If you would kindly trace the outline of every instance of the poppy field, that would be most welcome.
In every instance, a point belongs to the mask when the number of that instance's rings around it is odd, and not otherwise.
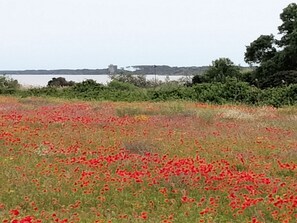
[[[225,105],[212,105],[190,102],[132,102],[87,102],[56,99],[30,98],[0,97],[0,218],[2,223],[73,222],[236,222],[296,222],[297,216],[297,107],[280,108]]]

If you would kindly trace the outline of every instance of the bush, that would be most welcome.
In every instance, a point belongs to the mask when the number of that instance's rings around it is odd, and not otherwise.
[[[75,82],[71,81],[67,81],[66,79],[62,77],[57,77],[59,78],[51,78],[53,79],[49,81],[47,85],[47,86],[52,87],[60,87],[71,86],[75,85]]]
[[[157,88],[151,89],[149,92],[149,93],[151,100],[161,101],[174,100],[180,99],[181,100],[191,100],[193,95],[193,91],[192,88],[178,85],[179,84],[172,82],[168,82],[170,83],[164,84],[162,85]]]
[[[260,102],[262,104],[266,104],[271,105],[275,107],[280,107],[286,105],[296,105],[297,103],[297,84],[296,84],[288,86],[275,88],[270,88],[263,90],[261,95]]]
[[[91,79],[88,79],[80,83],[76,83],[72,88],[75,93],[93,92],[104,90],[105,86]]]
[[[293,70],[288,70],[290,71],[282,71],[274,73],[273,75],[267,76],[265,80],[263,81],[262,86],[264,88],[270,87],[287,86],[291,84],[297,84],[297,71]]]
[[[112,81],[117,81],[123,83],[128,83],[138,87],[143,87],[141,88],[155,86],[157,83],[157,85],[161,83],[158,82],[158,83],[153,82],[155,81],[147,80],[145,75],[133,75],[130,73],[121,73],[123,74],[111,75],[110,77]]]
[[[243,103],[255,105],[271,105],[276,107],[297,104],[297,84],[292,84],[288,86],[273,88],[269,88],[262,90],[247,83],[239,81],[235,78],[226,78],[225,83],[218,82],[197,84],[190,87],[183,86],[176,83],[170,82],[150,89],[137,87],[129,83],[123,83],[115,80],[110,82],[107,87],[92,80],[88,80],[78,83],[71,87],[65,88],[46,87],[21,90],[16,91],[18,84],[14,81],[5,77],[0,77],[0,93],[15,94],[22,97],[33,96],[45,96],[69,98],[75,98],[87,100],[129,101],[127,102],[138,101],[149,101],[189,100],[201,102],[221,104],[226,103]]]
[[[227,101],[238,102],[236,101],[243,102],[248,102],[250,97],[251,87],[248,83],[239,81],[235,78],[228,78],[227,77],[226,82],[223,86],[222,84],[223,90],[222,89],[223,94],[223,98]]]
[[[15,93],[20,86],[17,80],[15,80],[4,75],[2,76],[0,76],[0,94],[10,94]]]
[[[206,83],[194,85],[193,88],[194,92],[193,99],[197,101],[204,102],[208,102],[221,104],[226,102],[224,98],[222,98],[223,92],[223,85],[224,84],[216,82],[218,83]]]
[[[196,75],[194,75],[192,79],[192,85],[199,84],[207,81],[205,79],[202,75],[198,74]]]
[[[108,87],[113,90],[119,90],[130,91],[138,89],[139,88],[134,85],[130,83],[126,83],[115,80],[114,80],[112,81],[108,84]]]

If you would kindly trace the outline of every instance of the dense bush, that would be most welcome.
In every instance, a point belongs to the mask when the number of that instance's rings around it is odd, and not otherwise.
[[[17,80],[15,80],[4,75],[3,75],[1,76],[0,77],[0,94],[8,94],[15,93],[20,86]]]
[[[288,70],[290,71],[283,71],[277,72],[272,75],[269,76],[263,81],[262,86],[265,88],[269,87],[288,86],[288,85],[297,83],[297,71],[293,70]]]
[[[276,39],[273,34],[267,35],[261,35],[248,46],[246,47],[245,58],[245,62],[252,64],[257,64],[259,65],[253,73],[252,75],[257,81],[259,87],[264,88],[278,87],[284,85],[297,84],[296,70],[297,70],[297,3],[291,3],[286,7],[280,15],[280,19],[282,20],[282,24],[278,28],[278,32],[280,39]]]
[[[51,78],[53,79],[49,81],[47,86],[52,87],[62,87],[71,86],[75,85],[75,82],[71,81],[67,81],[66,79],[62,77],[57,77],[59,78]]]
[[[269,88],[261,91],[259,102],[261,104],[266,104],[271,105],[276,107],[280,107],[286,105],[292,105],[297,104],[297,84],[292,85],[283,87],[275,88]]]
[[[10,91],[6,91],[6,93],[16,94],[22,97],[35,96],[44,96],[68,98],[75,98],[85,100],[97,100],[120,101],[157,101],[180,100],[187,100],[201,102],[221,104],[226,103],[242,103],[254,105],[271,105],[277,107],[285,105],[292,105],[297,104],[297,84],[273,88],[268,88],[263,90],[254,86],[250,86],[247,82],[242,82],[235,78],[226,78],[225,83],[218,82],[197,84],[190,87],[183,86],[177,83],[168,83],[152,88],[140,88],[128,83],[124,83],[117,81],[112,81],[106,86],[98,83],[92,80],[87,80],[80,83],[76,83],[74,86],[62,88],[50,87],[36,88]]]
[[[138,87],[150,87],[162,84],[160,82],[160,81],[147,80],[145,75],[133,75],[130,73],[122,73],[120,74],[110,75],[111,80],[113,81],[117,81],[123,83],[128,83]]]
[[[109,88],[113,90],[119,90],[128,91],[132,91],[137,89],[139,88],[134,85],[130,83],[117,81],[118,80],[112,80],[108,85]]]

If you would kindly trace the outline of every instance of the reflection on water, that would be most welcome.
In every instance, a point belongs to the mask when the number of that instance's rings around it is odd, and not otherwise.
[[[26,86],[46,86],[48,82],[49,81],[53,78],[63,77],[68,81],[81,82],[87,79],[92,79],[99,83],[105,84],[111,81],[111,80],[108,75],[7,75],[10,77],[18,81],[21,85]],[[169,80],[177,80],[181,78],[185,78],[185,76],[169,76]],[[167,78],[163,75],[157,75],[157,79],[163,81]],[[147,80],[154,80],[155,76],[156,75],[146,75]]]

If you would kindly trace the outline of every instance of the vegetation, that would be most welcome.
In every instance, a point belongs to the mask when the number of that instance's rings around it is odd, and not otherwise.
[[[80,83],[68,82],[63,77],[54,78],[48,82],[48,86],[43,88],[19,89],[18,82],[5,77],[1,77],[0,82],[0,94],[14,94],[21,97],[36,96],[45,96],[82,99],[84,100],[119,101],[154,101],[185,100],[201,102],[224,104],[225,103],[242,103],[254,105],[270,105],[278,107],[297,104],[297,5],[293,3],[285,8],[281,14],[280,17],[283,22],[278,28],[281,35],[280,40],[275,39],[273,35],[262,35],[247,47],[245,55],[245,61],[252,64],[259,64],[259,67],[243,70],[237,66],[228,58],[220,58],[213,61],[211,66],[204,70],[204,74],[200,72],[192,78],[192,82],[186,79],[178,81],[166,81],[165,83],[155,80],[147,80],[144,74],[169,71],[171,68],[167,66],[142,66],[134,67],[135,71],[126,71],[122,69],[118,74],[111,75],[111,81],[106,85],[100,84],[93,80],[87,80]],[[179,72],[187,73],[186,69],[181,68]],[[195,67],[188,70],[194,71]],[[172,74],[177,74],[171,69]]]
[[[296,222],[297,212],[297,163],[297,131],[297,111],[294,107],[278,109],[269,107],[223,106],[180,101],[155,103],[145,102],[88,102],[56,99],[0,97],[0,218],[2,222],[25,223],[76,222],[182,222],[210,222],[259,223]]]
[[[224,82],[202,83],[190,86],[182,85],[176,82],[172,82],[164,83],[155,87],[145,88],[138,87],[130,83],[113,80],[107,85],[100,84],[93,80],[86,80],[80,83],[77,83],[71,86],[61,88],[59,87],[48,87],[24,89],[12,88],[5,87],[1,92],[3,94],[13,94],[20,97],[29,97],[33,96],[48,97],[58,97],[71,99],[72,98],[86,100],[113,101],[163,101],[182,100],[202,102],[222,104],[227,103],[243,103],[253,105],[272,105],[278,107],[286,105],[293,105],[297,103],[297,84],[287,86],[287,85],[274,88],[260,89],[254,86],[251,86],[246,82],[239,81],[237,78],[227,77]]]
[[[246,48],[245,59],[246,62],[252,64],[259,64],[259,66],[252,74],[251,79],[253,83],[257,83],[261,88],[276,87],[282,85],[296,84],[297,78],[297,3],[290,3],[279,16],[283,23],[278,28],[279,33],[281,36],[280,40],[276,39],[273,35],[262,35],[254,41]]]
[[[10,94],[14,93],[18,90],[20,86],[17,80],[15,80],[4,75],[0,76],[0,94]]]
[[[59,87],[72,86],[76,83],[72,81],[67,81],[66,79],[62,77],[57,77],[59,78],[51,78],[53,79],[49,81],[47,86],[52,87]]]
[[[112,76],[107,86],[90,79],[79,83],[69,82],[61,77],[50,80],[47,87],[26,89],[20,88],[18,82],[6,76],[0,76],[0,217],[3,223],[83,222],[239,222],[259,223],[264,222],[297,222],[297,149],[297,107],[288,105],[297,105],[296,61],[296,26],[297,4],[290,4],[281,15],[283,23],[279,28],[283,38],[276,41],[272,35],[260,37],[247,48],[246,60],[260,65],[255,69],[243,71],[228,58],[220,58],[214,61],[207,71],[194,76],[191,84],[187,80],[159,82],[146,80],[145,76],[125,72]],[[262,105],[257,107],[248,105]],[[76,99],[71,101],[63,99]]]
[[[147,80],[145,75],[133,75],[131,72],[127,73],[124,72],[120,74],[110,75],[111,80],[119,82],[133,84],[134,86],[147,88],[148,87],[156,86],[161,84],[161,82],[156,80]],[[111,82],[109,85],[112,84]]]
[[[202,82],[209,82],[207,83],[218,82],[225,83],[227,79],[227,78],[232,77],[239,78],[240,76],[240,70],[238,66],[235,66],[233,62],[228,58],[220,58],[212,62],[212,66],[205,72],[201,78],[202,80]],[[194,84],[196,83],[194,82],[193,82]]]

